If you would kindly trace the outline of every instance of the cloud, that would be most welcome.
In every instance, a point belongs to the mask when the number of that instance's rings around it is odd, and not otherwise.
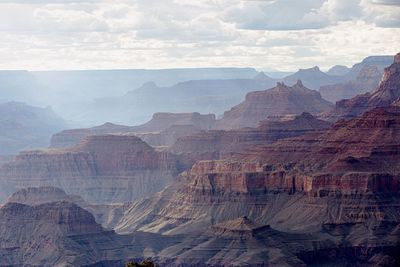
[[[395,5],[400,6],[400,0],[373,0],[372,3],[379,5]]]
[[[228,9],[225,13],[224,19],[235,24],[238,28],[258,30],[293,30],[320,29],[336,25],[341,22],[358,20],[376,24],[377,26],[386,27],[398,27],[398,22],[400,18],[399,10],[396,6],[400,6],[400,0],[307,0],[295,2],[288,0],[275,0],[273,1],[243,1],[239,4]],[[388,7],[389,5],[393,8]]]
[[[91,3],[102,2],[102,0],[0,0],[0,4],[25,4],[29,5],[46,4],[63,4],[82,3]]]
[[[0,69],[68,69],[97,68],[148,68],[218,66],[249,66],[273,69],[293,70],[318,65],[326,68],[338,63],[350,65],[370,54],[393,54],[397,52],[400,40],[399,7],[394,0],[308,0],[298,1],[280,0],[258,1],[222,0],[154,0],[150,2],[146,0],[56,0],[0,1]]]
[[[322,5],[324,1],[322,0],[306,0],[299,2],[295,2],[288,0],[277,0],[275,1],[242,1],[239,5],[229,8],[224,15],[224,20],[234,23],[239,28],[261,30],[295,30],[320,28],[326,26],[325,21],[309,19],[309,15],[316,12]]]

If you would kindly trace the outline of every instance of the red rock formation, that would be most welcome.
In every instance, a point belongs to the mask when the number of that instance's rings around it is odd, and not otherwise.
[[[308,89],[302,85],[301,81],[298,81],[294,86],[290,87],[282,83],[278,83],[276,87],[268,90],[248,93],[246,97],[245,101],[234,107],[229,111],[225,112],[223,118],[217,122],[217,127],[223,129],[236,129],[244,127],[256,127],[260,121],[267,119],[268,116],[283,116],[300,114],[303,112],[308,112],[312,114],[317,114],[331,109],[332,104],[322,98],[318,92]]]
[[[326,131],[309,133],[298,137],[279,140],[272,144],[255,146],[223,160],[211,161],[201,161],[195,164],[192,169],[181,176],[181,184],[166,190],[154,199],[135,204],[125,215],[116,229],[122,232],[138,229],[151,232],[180,233],[190,230],[195,231],[191,225],[201,227],[242,216],[246,216],[261,224],[269,224],[280,229],[291,230],[306,229],[316,231],[323,223],[363,223],[370,219],[378,223],[388,220],[400,223],[400,214],[397,209],[400,186],[400,140],[395,137],[400,136],[400,107],[376,108],[350,121],[339,121]],[[148,222],[148,217],[139,215],[149,212],[153,219]]]
[[[3,165],[0,169],[0,180],[4,185],[1,190],[9,194],[17,188],[44,186],[51,186],[60,187],[70,194],[81,195],[86,201],[97,203],[106,203],[128,201],[158,191],[171,181],[177,172],[175,158],[170,154],[163,152],[158,152],[135,136],[123,135],[105,135],[101,136],[90,136],[75,147],[63,150],[33,151],[21,153],[14,161]]]
[[[317,119],[308,113],[304,113],[291,120],[283,121],[272,121],[268,120],[260,122],[260,126],[256,128],[245,128],[237,130],[232,130],[228,131],[218,130],[208,131],[186,136],[179,138],[175,144],[171,147],[169,151],[180,156],[185,165],[190,166],[198,160],[220,159],[229,157],[233,153],[237,153],[245,150],[252,146],[272,143],[280,139],[298,136],[308,133],[321,130],[329,127],[330,123]]]
[[[159,241],[154,236],[147,234],[132,237],[116,235],[113,231],[105,231],[100,225],[96,223],[93,216],[86,210],[74,204],[65,201],[48,203],[34,206],[30,206],[18,203],[8,203],[0,208],[0,266],[86,266],[95,264],[119,266],[133,258],[144,258],[144,249],[159,250]]]

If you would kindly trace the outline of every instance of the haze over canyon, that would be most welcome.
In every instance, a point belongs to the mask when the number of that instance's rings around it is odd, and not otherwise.
[[[400,19],[400,3],[395,0],[310,0],[298,2],[282,0],[260,1],[136,1],[120,0],[0,1],[0,217],[0,266],[98,267],[165,266],[175,267],[282,266],[400,266]]]

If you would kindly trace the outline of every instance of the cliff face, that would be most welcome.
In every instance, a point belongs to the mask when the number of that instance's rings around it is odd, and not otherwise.
[[[397,106],[375,109],[349,121],[339,121],[326,131],[309,133],[302,136],[280,140],[272,144],[255,146],[223,160],[198,162],[180,178],[181,184],[166,190],[160,195],[152,199],[136,203],[126,213],[116,230],[127,233],[133,229],[170,234],[181,233],[203,229],[213,224],[242,216],[246,216],[262,225],[268,224],[282,231],[319,231],[324,224],[365,223],[369,220],[377,225],[390,221],[397,225],[400,223],[400,213],[396,207],[399,203],[400,175],[400,143],[396,136],[400,136],[400,110]],[[154,219],[148,221],[149,216]]]
[[[0,169],[1,183],[4,185],[1,190],[8,194],[12,193],[17,188],[44,186],[53,186],[61,188],[70,194],[79,195],[89,202],[100,203],[126,202],[158,191],[171,181],[177,172],[175,158],[168,153],[158,152],[135,136],[123,135],[105,135],[101,136],[91,136],[84,140],[78,145],[70,149],[24,152],[17,156],[15,160],[3,165]]]
[[[335,109],[331,112],[326,115],[332,119],[345,118],[351,118],[356,116],[364,112],[372,109],[376,107],[384,107],[392,104],[397,101],[400,96],[400,53],[394,57],[394,63],[390,66],[385,69],[383,77],[378,88],[374,92],[362,94],[350,99],[337,102]]]
[[[268,90],[249,93],[246,97],[245,101],[234,107],[229,111],[225,112],[223,118],[217,122],[217,127],[223,129],[236,129],[244,127],[256,127],[260,121],[267,119],[268,116],[275,116],[280,117],[290,115],[297,115],[306,112],[313,114],[317,114],[331,109],[332,104],[322,98],[318,92],[308,89],[302,85],[302,84],[299,80],[294,86],[290,87],[282,83],[278,83],[276,87]]]
[[[180,136],[186,132],[188,127],[194,127],[201,130],[207,130],[212,128],[215,122],[215,115],[211,114],[207,115],[203,115],[198,113],[155,113],[150,121],[142,125],[136,126],[130,126],[116,125],[111,123],[107,123],[103,125],[91,128],[83,129],[79,129],[65,130],[52,136],[50,148],[63,148],[73,146],[77,144],[87,136],[109,134],[135,133],[140,137],[150,144],[155,146],[164,145],[168,145],[176,140],[174,136]]]
[[[180,156],[181,162],[185,162],[189,167],[198,160],[223,159],[240,152],[257,145],[269,144],[281,139],[298,136],[308,133],[318,131],[329,127],[330,123],[317,119],[308,113],[303,113],[290,120],[284,121],[274,121],[268,120],[260,122],[260,125],[256,128],[245,128],[237,130],[231,130],[227,131],[221,130],[216,130],[189,135],[179,138],[169,150],[170,152]]]

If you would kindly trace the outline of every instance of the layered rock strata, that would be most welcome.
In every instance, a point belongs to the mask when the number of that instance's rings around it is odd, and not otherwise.
[[[313,114],[317,114],[328,111],[334,106],[331,103],[323,99],[319,93],[304,87],[300,80],[296,84],[291,87],[279,82],[276,87],[263,91],[252,92],[246,95],[245,101],[229,110],[225,112],[223,118],[217,122],[216,127],[222,129],[236,129],[244,127],[256,127],[260,121],[267,119],[267,117],[272,116],[283,117],[289,115],[297,115],[306,112]]]
[[[177,173],[177,164],[174,156],[165,152],[158,152],[135,136],[125,135],[102,135],[100,136],[89,136],[78,145],[69,149],[62,149],[24,152],[15,157],[14,161],[4,164],[0,169],[0,181],[3,185],[2,187],[3,195],[11,193],[19,188],[43,186],[53,186],[61,188],[69,194],[80,195],[87,201],[93,203],[110,203],[127,202],[147,195],[159,191],[172,181]]]

